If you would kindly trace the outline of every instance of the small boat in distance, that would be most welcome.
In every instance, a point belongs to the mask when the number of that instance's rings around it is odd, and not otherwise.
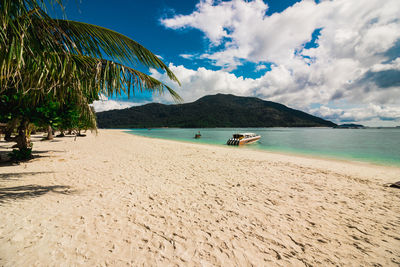
[[[196,133],[194,138],[197,139],[201,138],[201,137],[200,130],[197,134]]]
[[[258,135],[254,133],[238,133],[232,135],[234,136],[227,141],[227,145],[241,145],[253,143],[259,140],[261,136]]]

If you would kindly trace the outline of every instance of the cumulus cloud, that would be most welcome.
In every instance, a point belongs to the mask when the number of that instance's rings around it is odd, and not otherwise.
[[[179,15],[161,20],[163,25],[172,29],[193,28],[201,30],[210,41],[211,46],[217,46],[223,43],[223,49],[213,53],[204,54],[203,56],[215,60],[217,65],[234,64],[240,64],[239,58],[256,62],[265,61],[280,63],[286,63],[292,60],[295,52],[302,48],[310,39],[315,29],[322,29],[319,44],[321,48],[312,49],[308,52],[316,55],[327,54],[334,54],[344,58],[353,57],[355,53],[361,57],[371,55],[388,50],[400,36],[398,15],[400,10],[397,0],[388,0],[383,2],[379,0],[357,1],[340,0],[324,1],[318,4],[310,0],[303,0],[281,12],[266,16],[268,5],[261,0],[245,1],[241,0],[223,1],[206,0],[199,3],[193,13],[188,15]]]
[[[92,105],[96,112],[100,112],[109,110],[122,109],[123,109],[138,105],[144,103],[138,103],[122,101],[111,100],[105,99],[101,99],[103,100],[94,101]]]
[[[252,90],[256,81],[256,80],[248,78],[238,77],[236,75],[220,70],[214,71],[201,67],[195,70],[189,69],[181,65],[177,67],[170,62],[169,67],[178,78],[181,84],[180,88],[175,86],[177,84],[173,84],[165,73],[160,73],[153,69],[152,72],[152,76],[160,80],[169,85],[177,91],[179,95],[183,98],[185,102],[191,102],[205,95],[220,93],[227,93],[244,96],[252,94]],[[171,102],[172,98],[168,95],[164,95],[162,96],[154,97],[153,99],[160,102]]]
[[[371,69],[372,72],[378,72],[390,70],[395,70],[400,71],[400,57],[396,58],[396,59],[389,62],[385,64],[383,64],[379,63],[372,66]]]
[[[320,108],[309,110],[314,114],[321,117],[338,122],[342,122],[379,121],[395,121],[396,123],[400,123],[400,107],[396,106],[388,106],[384,107],[378,105],[370,104],[363,107],[345,109],[337,108],[331,108],[324,106],[318,107]]]
[[[261,0],[246,1],[240,0],[224,1],[202,0],[190,15],[178,15],[160,20],[164,26],[173,29],[193,28],[202,31],[210,44],[209,50],[203,53],[200,57],[210,59],[217,66],[221,66],[221,71],[212,71],[201,68],[189,71],[182,66],[175,67],[177,72],[184,76],[186,88],[195,92],[181,92],[190,99],[194,98],[191,94],[198,96],[213,91],[234,93],[244,95],[251,95],[279,102],[305,110],[310,110],[310,103],[318,103],[326,105],[335,101],[347,101],[354,106],[364,105],[366,112],[371,109],[369,104],[380,106],[386,111],[385,105],[400,105],[400,18],[400,6],[397,0],[363,0],[359,1],[337,0],[316,2],[309,0],[299,2],[281,12],[267,16],[268,5]],[[258,79],[249,79],[234,76],[228,72],[247,61],[259,64],[256,70],[260,70],[263,62],[273,62],[271,69]],[[316,30],[320,33],[313,45],[309,45]],[[388,115],[398,116],[397,112],[392,112]],[[340,113],[346,118],[346,113]]]

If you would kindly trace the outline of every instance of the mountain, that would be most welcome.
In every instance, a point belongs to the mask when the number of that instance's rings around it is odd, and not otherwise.
[[[253,97],[241,97],[228,94],[218,94],[205,96],[192,103],[169,105],[159,104],[153,103],[121,110],[112,110],[97,113],[97,120],[99,128],[146,128],[169,127],[196,128],[229,127],[334,127],[336,124],[311,115],[301,111],[289,108],[281,104],[263,100]]]

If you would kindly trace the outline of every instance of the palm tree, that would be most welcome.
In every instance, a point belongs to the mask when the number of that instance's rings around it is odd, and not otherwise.
[[[126,94],[130,97],[136,93],[146,91],[159,94],[167,92],[177,101],[182,100],[172,88],[152,77],[134,68],[139,65],[164,71],[172,81],[179,82],[173,73],[159,58],[137,42],[117,32],[98,26],[85,23],[67,20],[53,19],[46,12],[45,0],[0,0],[0,97],[15,94],[21,94],[21,98],[4,98],[8,104],[27,105],[31,108],[40,104],[49,94],[62,104],[68,99],[73,99],[80,107],[82,113],[87,119],[95,121],[93,112],[89,105],[94,100],[98,99],[99,93],[108,96]],[[13,120],[18,122],[19,139],[17,141],[19,149],[25,149],[29,147],[29,135],[27,131],[30,120],[29,115],[19,114]],[[62,8],[62,0],[53,0]]]

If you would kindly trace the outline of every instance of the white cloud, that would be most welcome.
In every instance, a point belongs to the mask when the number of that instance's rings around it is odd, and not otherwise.
[[[222,67],[222,71],[213,71],[202,68],[195,70],[188,70],[182,66],[174,67],[179,79],[181,75],[186,79],[181,93],[191,100],[211,92],[222,92],[256,96],[308,111],[311,103],[319,103],[326,106],[333,101],[347,101],[353,106],[363,106],[359,112],[372,110],[368,103],[378,106],[387,111],[387,106],[400,106],[400,44],[400,5],[398,0],[362,0],[356,1],[342,0],[322,1],[318,4],[311,0],[304,0],[293,5],[280,13],[275,13],[269,16],[265,15],[268,5],[261,0],[245,1],[241,0],[223,1],[203,0],[197,5],[195,11],[188,15],[179,15],[161,20],[165,26],[173,29],[194,28],[203,32],[210,43],[210,49],[199,57],[212,60],[216,66]],[[264,62],[273,62],[271,69],[258,79],[248,79],[227,73],[247,60],[260,65]],[[322,29],[314,47],[305,48],[305,44],[311,40],[312,33],[317,29]],[[345,119],[348,113],[341,112]],[[394,116],[400,116],[395,112],[390,112]]]
[[[267,69],[267,66],[263,65],[264,64],[260,64],[256,66],[256,71],[258,71],[262,70]]]
[[[228,40],[224,43],[224,50],[213,53],[205,54],[202,56],[216,61],[216,65],[222,66],[239,64],[238,59],[245,59],[257,62],[260,61],[275,61],[282,58],[291,58],[295,48],[299,47],[305,42],[309,40],[313,31],[316,27],[318,17],[312,16],[316,5],[313,1],[304,1],[286,9],[283,13],[270,16],[264,16],[268,6],[261,0],[256,0],[247,2],[239,0],[235,0],[227,2],[201,1],[196,7],[197,10],[191,14],[186,16],[179,15],[172,18],[162,20],[162,23],[167,27],[175,29],[191,27],[203,31],[209,40],[212,46],[220,45],[224,40]]]
[[[321,117],[337,122],[366,122],[367,125],[374,126],[373,123],[377,121],[391,121],[396,123],[400,123],[400,107],[396,106],[388,106],[384,107],[379,105],[369,104],[369,105],[362,107],[344,109],[338,108],[331,108],[324,106],[318,107],[320,108],[309,110],[314,114]]]
[[[379,0],[370,0],[352,1],[344,0],[324,1],[318,4],[310,0],[303,0],[281,12],[266,16],[268,5],[261,0],[245,1],[240,0],[224,1],[209,1],[200,1],[193,13],[189,15],[178,15],[174,17],[161,20],[164,26],[175,29],[192,27],[203,31],[213,47],[223,43],[223,49],[214,53],[207,53],[202,56],[216,61],[216,65],[223,66],[227,64],[240,64],[239,58],[255,62],[266,61],[274,62],[278,64],[287,63],[293,59],[296,50],[301,49],[303,45],[311,39],[311,35],[315,29],[322,28],[320,42],[321,49],[314,49],[314,54],[334,54],[340,57],[347,57],[372,55],[387,50],[400,37],[398,16],[400,9],[397,0],[387,0],[383,2]]]
[[[389,70],[400,70],[400,57],[399,57],[394,60],[386,64],[381,64],[379,63],[372,66],[371,69],[372,72],[379,72]]]
[[[94,101],[92,105],[94,108],[96,112],[100,112],[110,110],[119,109],[123,109],[138,105],[144,103],[138,103],[122,101],[111,100],[107,100],[107,98],[104,99],[96,101]]]
[[[251,90],[256,82],[254,79],[239,77],[237,77],[233,74],[220,70],[214,71],[201,67],[196,70],[188,69],[181,65],[177,67],[170,63],[169,67],[178,78],[182,86],[177,88],[176,84],[172,83],[171,82],[166,74],[162,74],[153,69],[152,72],[152,76],[168,84],[178,92],[185,102],[191,102],[205,95],[220,93],[227,93],[244,96],[247,95],[252,94]],[[171,102],[172,98],[168,95],[158,96],[154,97],[154,100],[161,102]]]
[[[195,56],[196,55],[188,54],[180,54],[179,56],[186,59],[193,59]]]

